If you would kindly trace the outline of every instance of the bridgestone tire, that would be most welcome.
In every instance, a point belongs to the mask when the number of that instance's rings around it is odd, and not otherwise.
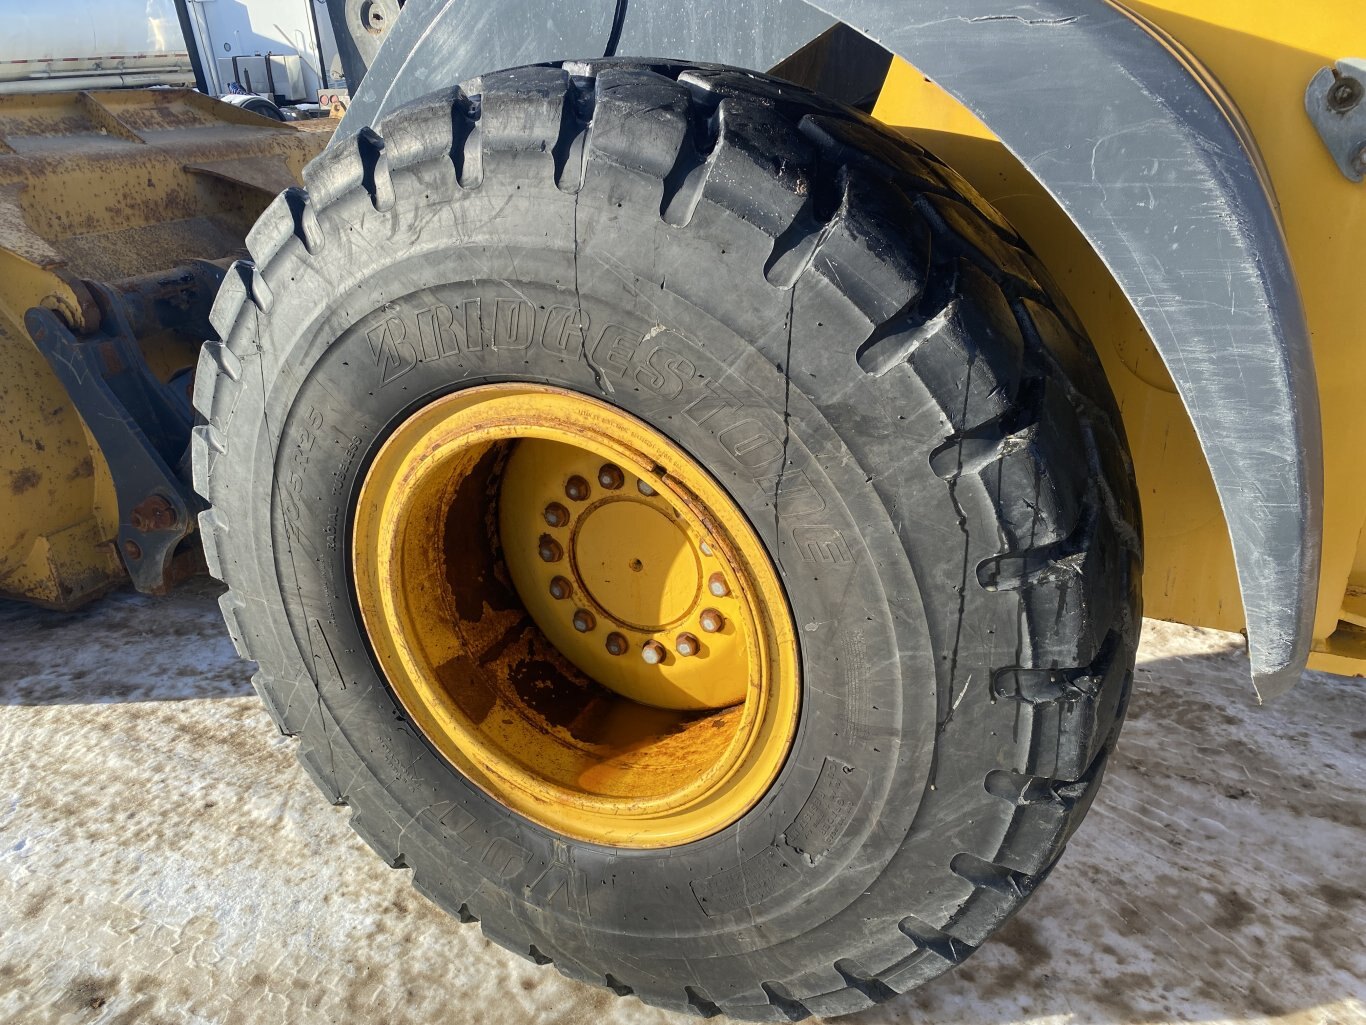
[[[221,606],[240,655],[259,662],[256,688],[313,779],[388,864],[409,867],[420,892],[512,951],[667,1009],[764,1021],[848,1013],[914,987],[964,960],[1019,907],[1051,869],[1095,793],[1125,710],[1140,620],[1138,509],[1119,414],[1091,346],[1014,230],[945,165],[856,111],[769,78],[718,68],[600,62],[500,72],[422,100],[325,152],[263,216],[218,297],[195,383],[194,481],[212,507],[200,517],[208,566],[229,586]],[[798,631],[803,676],[799,732],[776,785],[740,821],[703,840],[664,850],[609,849],[553,835],[504,809],[444,762],[407,721],[372,660],[355,606],[348,557],[352,503],[371,455],[404,415],[450,390],[509,379],[547,383],[606,399],[660,430],[709,470],[751,520],[780,571]]]

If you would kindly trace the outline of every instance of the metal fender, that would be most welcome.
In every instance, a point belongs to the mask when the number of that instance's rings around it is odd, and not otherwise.
[[[1254,143],[1222,94],[1192,58],[1148,23],[1116,4],[1087,0],[811,0],[504,0],[409,0],[355,95],[337,136],[343,140],[410,99],[486,71],[534,62],[608,54],[666,56],[768,70],[839,20],[916,66],[976,114],[1037,179],[1076,224],[1129,298],[1171,374],[1205,454],[1230,531],[1246,617],[1253,679],[1262,696],[1277,696],[1297,681],[1309,653],[1319,568],[1322,495],[1321,431],[1312,353],[1277,209]]]

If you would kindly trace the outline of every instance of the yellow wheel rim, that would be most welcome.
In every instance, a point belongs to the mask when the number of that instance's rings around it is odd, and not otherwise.
[[[713,834],[741,817],[772,785],[792,744],[800,698],[795,632],[780,581],[761,542],[732,500],[686,453],[642,421],[595,399],[552,387],[508,384],[477,387],[436,400],[405,420],[384,443],[363,481],[355,514],[352,557],[356,595],[369,641],[388,683],[411,720],[445,759],[504,806],[556,832],[604,845],[651,848],[681,844]]]

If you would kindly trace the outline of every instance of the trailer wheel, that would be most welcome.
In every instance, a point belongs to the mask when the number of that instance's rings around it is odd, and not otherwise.
[[[1091,346],[1012,228],[944,164],[855,111],[767,77],[713,67],[607,61],[504,71],[427,98],[327,150],[263,216],[218,298],[196,381],[195,481],[212,506],[200,519],[209,567],[228,584],[223,613],[266,705],[317,783],[388,864],[411,867],[418,890],[516,953],[665,1008],[763,1021],[850,1012],[911,988],[969,957],[1047,875],[1094,794],[1123,718],[1140,621],[1138,509],[1120,419]]]

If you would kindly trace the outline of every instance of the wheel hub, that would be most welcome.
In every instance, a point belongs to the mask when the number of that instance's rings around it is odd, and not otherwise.
[[[676,526],[669,512],[649,506],[648,500],[608,500],[584,513],[572,538],[571,568],[590,596],[619,624],[654,633],[681,619],[696,603],[701,580],[695,546],[684,530]]]
[[[565,656],[586,673],[617,694],[654,707],[684,710],[721,709],[743,702],[752,675],[750,626],[755,618],[728,582],[735,574],[720,554],[707,526],[659,482],[659,475],[639,466],[606,461],[580,446],[527,438],[519,443],[503,472],[500,507],[501,539],[514,583],[534,620]],[[711,577],[718,581],[714,595],[706,585]]]
[[[356,594],[372,650],[395,697],[434,749],[492,798],[549,828],[596,843],[656,848],[702,838],[736,820],[767,791],[781,767],[795,731],[799,685],[795,637],[781,584],[762,544],[733,501],[687,454],[646,424],[596,399],[545,386],[492,384],[438,399],[399,425],[377,453],[358,495],[352,546]]]

